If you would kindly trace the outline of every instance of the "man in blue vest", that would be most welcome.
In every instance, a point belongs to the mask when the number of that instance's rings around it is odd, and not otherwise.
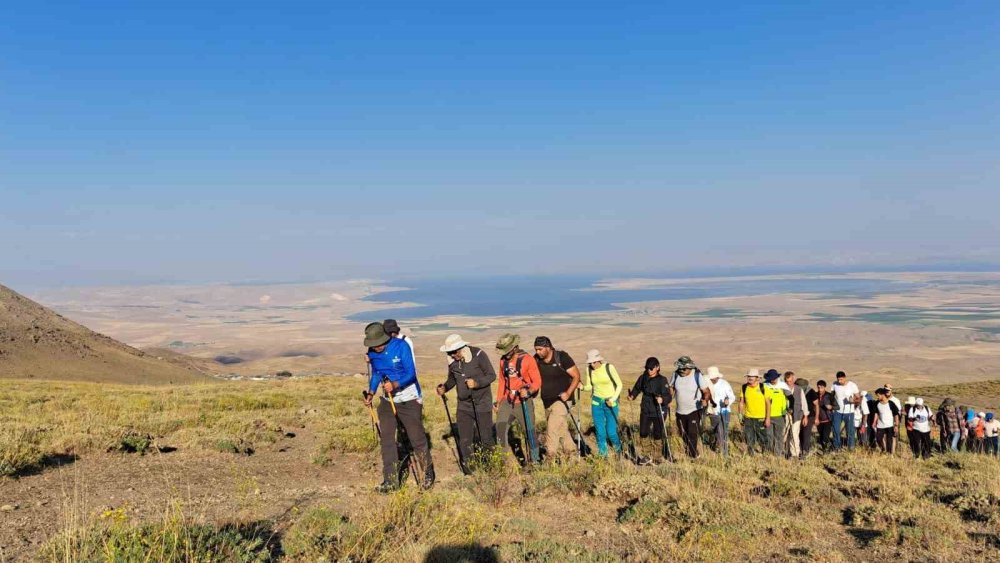
[[[372,368],[364,403],[370,407],[376,394],[381,394],[381,399],[377,409],[380,429],[380,443],[383,466],[383,482],[378,488],[378,492],[389,492],[400,487],[397,475],[400,461],[396,441],[397,425],[402,425],[410,441],[415,457],[416,467],[424,471],[421,487],[428,489],[435,483],[435,473],[422,419],[422,392],[418,382],[411,347],[401,339],[389,337],[381,323],[371,323],[366,327],[364,344],[368,349],[367,356]]]

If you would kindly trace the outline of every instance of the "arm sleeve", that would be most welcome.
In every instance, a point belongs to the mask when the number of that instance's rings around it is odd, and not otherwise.
[[[449,391],[456,386],[456,381],[455,370],[453,370],[451,366],[455,364],[453,361],[449,366],[447,378],[444,384],[445,391]]]
[[[616,383],[615,387],[615,391],[611,398],[613,402],[617,402],[620,396],[623,389],[623,385],[618,373],[616,369],[613,365],[607,363],[607,370],[611,379]]]
[[[477,388],[482,388],[489,387],[497,378],[496,373],[486,353],[479,349],[476,356],[476,360],[481,370],[482,375],[478,378],[474,378]]]
[[[635,382],[629,394],[633,397],[639,394],[645,380],[646,376],[645,372],[640,375]]]
[[[379,378],[376,370],[373,364],[371,364],[371,369],[370,376],[368,384],[368,389],[369,393],[374,394],[377,390],[379,382]],[[369,353],[369,359],[371,359],[371,355]]]
[[[522,365],[522,376],[528,384],[530,393],[535,394],[541,389],[541,376],[536,361],[530,355],[526,355]]]
[[[506,397],[507,393],[506,382],[507,382],[506,377],[499,377],[497,390],[496,401],[498,403],[502,401]],[[501,372],[503,371],[502,360],[498,367],[498,371]]]

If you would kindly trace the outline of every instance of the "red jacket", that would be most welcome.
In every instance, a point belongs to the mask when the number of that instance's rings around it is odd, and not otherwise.
[[[519,392],[521,388],[527,387],[531,395],[537,394],[541,387],[541,376],[535,359],[530,355],[522,351],[509,360],[501,358],[498,373],[499,384],[497,394],[497,403],[508,399],[515,404],[520,403],[520,396]],[[521,366],[518,372],[518,365]]]

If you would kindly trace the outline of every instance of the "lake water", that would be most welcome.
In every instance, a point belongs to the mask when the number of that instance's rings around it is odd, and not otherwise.
[[[616,309],[615,303],[797,293],[808,293],[823,297],[850,297],[865,298],[880,294],[914,290],[923,285],[878,279],[840,278],[752,280],[717,278],[711,281],[677,285],[667,288],[599,291],[580,291],[591,287],[602,278],[573,276],[548,277],[510,277],[467,279],[431,280],[404,283],[411,289],[380,293],[363,299],[375,303],[419,303],[414,307],[397,307],[373,313],[362,313],[352,316],[352,320],[370,320],[375,316],[382,318],[413,319],[443,315],[490,316],[525,316],[606,311]]]

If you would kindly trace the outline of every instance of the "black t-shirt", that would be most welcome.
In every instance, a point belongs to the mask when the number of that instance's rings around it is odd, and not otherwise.
[[[572,382],[572,378],[567,371],[576,365],[567,352],[555,350],[551,362],[547,363],[542,360],[537,353],[534,357],[536,360],[542,380],[541,393],[543,405],[547,408],[559,400],[559,395],[567,390]]]
[[[806,394],[806,400],[810,413],[808,418],[811,424],[815,421],[817,405],[815,404],[819,397],[819,393],[815,389],[810,389]],[[822,421],[823,417],[821,413],[820,418]],[[819,407],[820,409],[823,407]]]

